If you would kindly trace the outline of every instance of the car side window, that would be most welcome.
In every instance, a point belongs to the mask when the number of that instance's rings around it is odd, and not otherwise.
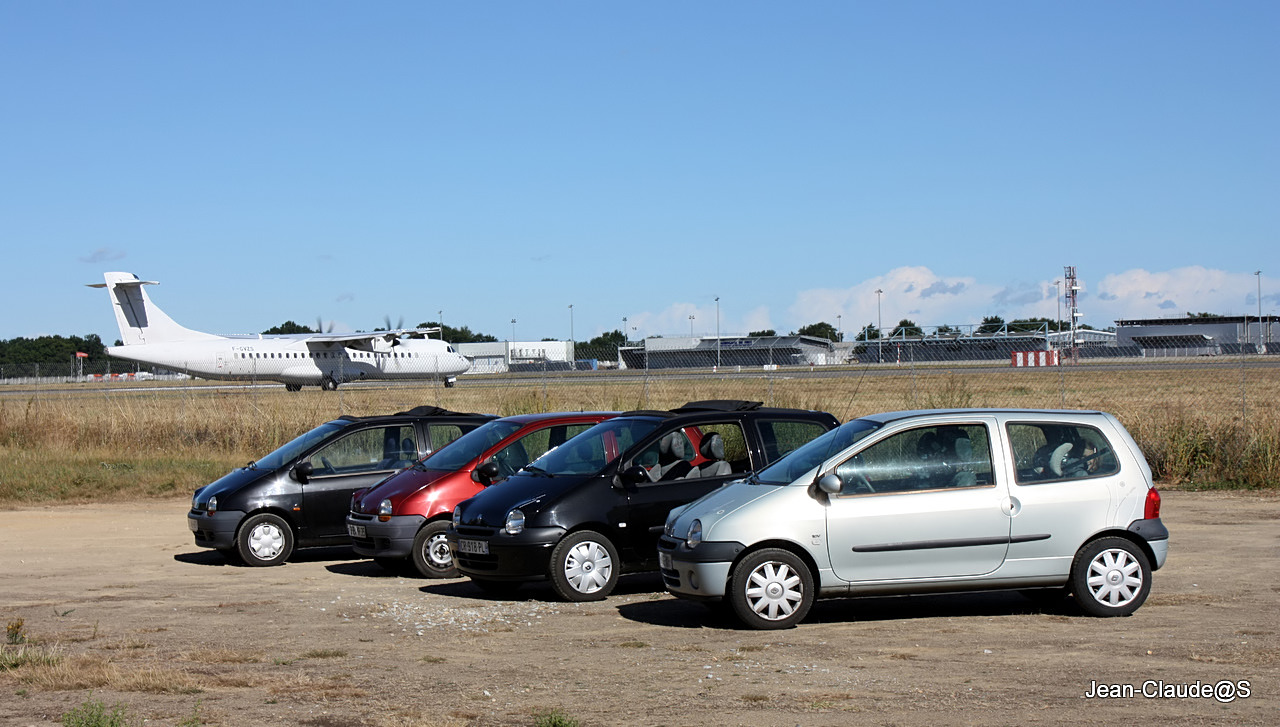
[[[869,447],[837,466],[835,473],[841,480],[841,495],[900,493],[994,486],[989,434],[985,425],[945,425],[915,428],[896,434]]]
[[[697,456],[691,437],[683,428],[666,433],[639,454],[634,461],[646,470],[651,482],[668,481],[681,479],[692,471],[692,462]]]
[[[763,444],[765,460],[762,466],[772,463],[826,432],[826,428],[815,422],[797,421],[761,420],[756,425]]]
[[[435,451],[448,444],[460,437],[470,429],[466,430],[456,424],[436,424],[434,423],[427,426],[429,437],[431,451]]]
[[[1011,423],[1006,426],[1015,462],[1017,484],[1034,484],[1103,476],[1114,474],[1120,469],[1114,449],[1101,431],[1092,426],[1056,423]]]
[[[417,452],[415,433],[413,425],[392,425],[362,429],[351,433],[325,446],[311,456],[309,460],[313,468],[313,476],[342,475],[396,469],[410,465],[416,460]]]

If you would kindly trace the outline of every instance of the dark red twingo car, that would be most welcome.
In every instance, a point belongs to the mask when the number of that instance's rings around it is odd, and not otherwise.
[[[633,411],[601,423],[519,471],[500,486],[485,490],[456,507],[446,538],[459,571],[488,592],[503,593],[526,581],[550,579],[557,594],[569,601],[590,601],[608,596],[622,571],[657,570],[656,545],[668,512],[777,459],[838,425],[836,418],[825,412],[763,407],[758,401],[696,401],[671,411]]]
[[[449,448],[433,454],[368,489],[355,491],[346,523],[356,554],[370,557],[389,570],[400,572],[410,566],[424,577],[440,578],[457,576],[444,534],[456,504],[507,478],[537,458],[602,421],[616,416],[617,412],[574,412],[519,415],[491,421],[454,441]]]

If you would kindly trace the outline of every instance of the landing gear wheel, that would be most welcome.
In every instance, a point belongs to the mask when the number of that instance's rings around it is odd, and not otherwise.
[[[472,578],[472,583],[485,593],[490,596],[501,599],[509,599],[521,587],[522,583],[518,581],[498,581]]]
[[[291,555],[294,545],[294,537],[290,526],[281,517],[268,513],[262,513],[250,517],[245,520],[237,533],[236,542],[237,552],[247,566],[273,566],[281,564]]]
[[[332,378],[326,377],[320,384],[322,390],[329,391],[335,391],[338,387],[338,382]]]
[[[1150,590],[1152,569],[1145,554],[1129,540],[1117,537],[1103,537],[1088,543],[1077,554],[1071,570],[1071,586],[1074,600],[1088,614],[1101,617],[1125,616],[1132,613],[1145,602]]]
[[[568,601],[579,602],[601,600],[608,596],[617,583],[619,558],[615,546],[604,536],[597,532],[585,530],[572,533],[561,540],[553,550],[551,555],[550,572],[553,587],[559,596]]]
[[[414,567],[419,574],[428,578],[453,578],[459,576],[445,537],[449,525],[443,521],[432,521],[419,530],[414,540],[411,558]]]
[[[285,384],[286,391],[291,392],[296,392],[301,390],[302,386],[299,384]]]
[[[806,616],[815,599],[813,576],[800,558],[785,549],[763,549],[750,555],[738,563],[732,571],[729,587],[729,598],[735,614],[747,626],[759,630],[792,628]]]

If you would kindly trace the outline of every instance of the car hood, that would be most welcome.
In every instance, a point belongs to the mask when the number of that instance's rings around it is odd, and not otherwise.
[[[500,483],[493,485],[462,504],[462,524],[499,527],[504,524],[507,513],[513,508],[537,500],[545,504],[553,501],[565,493],[599,476],[567,475],[548,476],[536,475],[521,472]]]
[[[411,467],[392,475],[365,491],[359,497],[355,504],[356,511],[377,514],[379,502],[385,499],[390,499],[394,502],[398,502],[404,497],[414,493],[453,473],[452,471],[416,469]]]
[[[245,467],[233,471],[196,491],[195,498],[199,503],[206,503],[210,497],[217,496],[222,500],[222,506],[226,507],[229,503],[228,498],[261,483],[272,481],[277,477],[277,471]]]
[[[715,523],[737,510],[755,501],[786,488],[772,485],[749,484],[745,481],[739,480],[727,484],[680,508],[673,510],[668,521],[672,524],[669,533],[674,537],[684,539],[687,535],[692,521],[697,519],[702,520],[704,539],[711,539],[710,534]]]

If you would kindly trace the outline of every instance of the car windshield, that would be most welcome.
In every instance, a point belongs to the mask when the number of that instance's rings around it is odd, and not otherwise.
[[[812,440],[756,474],[750,481],[754,483],[774,485],[789,485],[807,472],[820,465],[829,458],[878,429],[882,425],[870,421],[858,419],[851,421]]]
[[[303,434],[261,458],[250,465],[262,469],[275,470],[292,463],[308,449],[314,445],[345,428],[349,423],[338,420],[325,423]]]
[[[505,439],[522,427],[518,423],[500,420],[493,420],[479,427],[451,442],[446,446],[429,455],[415,465],[416,468],[443,471],[457,471],[481,455],[489,448]]]
[[[578,435],[534,461],[526,469],[538,475],[574,475],[598,473],[614,462],[623,454],[660,425],[661,420],[650,418],[636,418],[628,417],[608,421],[597,425]]]

